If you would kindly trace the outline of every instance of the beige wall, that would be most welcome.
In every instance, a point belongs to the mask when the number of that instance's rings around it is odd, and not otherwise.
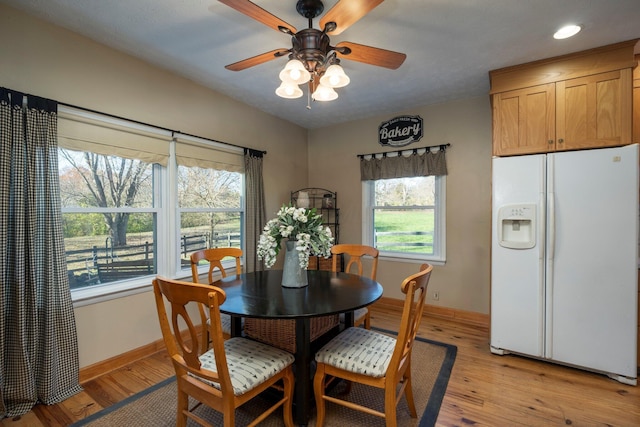
[[[489,314],[490,230],[491,111],[488,96],[407,110],[394,115],[362,120],[309,132],[309,185],[336,190],[340,214],[340,243],[362,242],[362,189],[357,154],[393,151],[379,145],[377,132],[380,123],[398,115],[420,115],[424,122],[423,139],[406,147],[410,148],[450,143],[447,153],[448,175],[446,181],[446,246],[447,260],[444,266],[435,266],[431,279],[429,297],[434,290],[439,290],[440,301],[428,300],[430,304],[486,314]],[[379,261],[378,280],[384,285],[384,297],[402,298],[399,286],[404,277],[417,271],[418,264],[387,261]]]
[[[281,204],[289,200],[291,189],[307,186],[307,130],[264,113],[179,77],[67,31],[41,22],[0,4],[0,86],[159,126],[238,145],[268,151],[264,163],[265,190],[267,195],[267,213],[275,212]],[[147,344],[161,338],[152,292],[76,308],[80,363],[84,367]]]
[[[289,200],[290,191],[311,185],[337,190],[341,213],[341,242],[361,241],[361,191],[357,154],[383,151],[377,143],[377,126],[389,117],[380,117],[308,132],[302,128],[259,111],[227,97],[70,32],[37,20],[4,5],[0,5],[0,86],[115,115],[233,144],[268,151],[264,163],[265,188],[267,196],[267,213],[270,217],[281,204]],[[410,110],[398,114],[417,114],[423,116],[425,128],[424,137],[416,146],[451,143],[447,156],[449,171],[447,182],[447,264],[435,268],[431,287],[440,291],[440,301],[429,303],[487,314],[489,309],[490,169],[490,109],[487,97]],[[81,367],[85,367],[160,339],[160,335],[152,293],[144,293],[75,308]],[[379,268],[379,279],[385,286],[385,296],[399,298],[398,286],[402,278],[416,270],[417,264],[383,261]]]

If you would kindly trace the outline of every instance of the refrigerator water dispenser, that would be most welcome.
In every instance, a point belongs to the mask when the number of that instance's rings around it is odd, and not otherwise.
[[[498,213],[498,239],[500,245],[507,248],[520,249],[526,249],[533,248],[535,244],[536,212],[536,204],[514,204],[500,207]]]

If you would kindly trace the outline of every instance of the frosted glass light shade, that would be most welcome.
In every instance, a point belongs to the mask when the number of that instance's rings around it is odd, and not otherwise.
[[[350,80],[348,76],[344,72],[341,66],[337,64],[332,64],[334,65],[329,66],[322,77],[320,79],[320,83],[324,85],[329,87],[336,88],[343,87],[349,84]]]
[[[305,68],[301,61],[293,59],[286,64],[284,69],[280,72],[279,76],[282,82],[287,82],[294,83],[298,85],[309,81],[310,77],[310,74]]]
[[[312,95],[312,98],[316,101],[330,101],[334,100],[338,98],[338,94],[333,88],[326,86],[320,83]]]
[[[288,82],[283,81],[280,86],[276,89],[275,93],[282,98],[293,99],[301,97],[303,95],[303,91],[294,83]]]

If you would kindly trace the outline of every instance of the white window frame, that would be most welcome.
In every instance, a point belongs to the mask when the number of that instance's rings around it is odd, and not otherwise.
[[[138,212],[150,212],[156,214],[157,226],[156,244],[157,274],[178,279],[191,280],[191,271],[182,270],[180,264],[180,236],[177,187],[176,140],[170,141],[170,153],[167,168],[157,164],[153,164],[154,172],[153,190],[155,207],[146,208],[130,208],[126,207],[105,209],[97,208],[88,209],[76,208],[63,208],[62,213],[86,213],[116,210]],[[152,281],[155,275],[148,275],[132,279],[84,287],[70,290],[74,307],[79,307],[150,291],[152,287]],[[92,118],[134,129],[154,130],[159,133],[168,131],[95,113],[85,113]],[[241,220],[242,248],[246,247],[245,230],[245,193],[246,189],[244,177],[242,171]],[[228,151],[237,149],[241,154],[242,148],[223,145]],[[211,142],[212,150],[219,144]],[[235,262],[230,262],[229,266],[235,267]],[[198,271],[206,271],[205,267]],[[77,114],[77,109],[72,111]]]
[[[184,277],[186,269],[182,269],[180,258],[180,248],[181,232],[180,228],[181,220],[181,214],[191,212],[238,212],[238,209],[215,208],[180,208],[178,201],[177,178],[178,167],[175,154],[175,148],[176,140],[171,142],[170,159],[170,163],[173,174],[173,179],[171,180],[173,193],[173,204],[176,208],[174,211],[174,223],[177,225],[173,233],[174,243],[172,246],[176,251],[171,255],[176,269],[173,276],[178,277]],[[241,172],[241,197],[239,210],[241,219],[240,233],[241,235],[241,247],[243,251],[246,246],[246,187],[245,174]],[[227,146],[220,143],[207,140],[193,136],[181,135],[181,138],[210,146],[213,150],[217,147],[224,148],[228,151],[237,151],[239,154],[244,152],[243,148]],[[222,261],[222,265],[227,274],[234,274],[236,265],[235,260]],[[208,274],[208,265],[203,265],[198,267],[198,274],[201,276]],[[216,270],[213,275],[214,280],[218,280],[222,277],[220,272]],[[245,265],[244,254],[241,260],[241,266]],[[191,279],[191,270],[188,270],[188,275],[190,281]]]
[[[434,254],[405,253],[386,251],[380,250],[379,258],[392,261],[412,262],[419,263],[428,262],[435,265],[444,265],[446,261],[446,176],[435,176],[435,208],[434,241]],[[374,244],[374,218],[375,184],[375,180],[362,181],[362,236],[363,244],[373,246]]]

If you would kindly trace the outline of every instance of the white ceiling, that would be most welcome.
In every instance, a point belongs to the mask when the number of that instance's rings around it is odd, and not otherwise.
[[[332,46],[343,40],[406,53],[408,58],[398,70],[390,70],[343,59],[342,66],[351,79],[351,85],[337,90],[340,98],[328,103],[315,102],[307,109],[307,96],[293,100],[279,98],[274,92],[279,83],[278,73],[287,61],[286,56],[239,72],[228,71],[223,66],[274,49],[291,47],[290,38],[214,0],[0,0],[7,4],[171,71],[269,113],[310,129],[378,115],[393,115],[401,111],[445,101],[489,94],[489,70],[628,40],[640,37],[640,0],[387,0],[339,35],[331,37]],[[296,0],[254,0],[255,3],[300,30],[307,27],[307,20],[296,13]],[[566,23],[578,23],[585,29],[573,38],[557,41],[552,38],[552,33]],[[326,13],[337,0],[324,0]]]

